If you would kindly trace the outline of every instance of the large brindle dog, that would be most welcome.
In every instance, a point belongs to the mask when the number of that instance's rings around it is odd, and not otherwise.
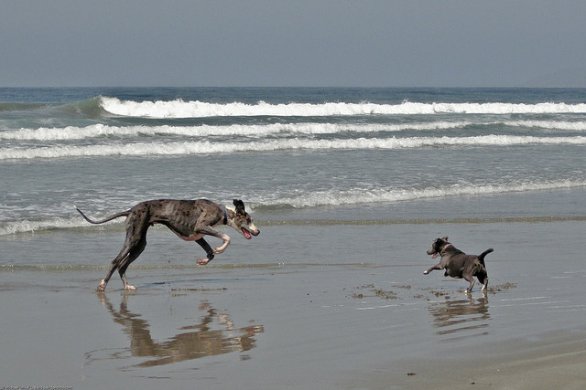
[[[182,239],[188,241],[195,241],[206,251],[207,257],[198,260],[196,264],[205,265],[217,255],[224,252],[231,240],[229,236],[214,229],[217,225],[226,225],[238,230],[247,240],[257,235],[261,232],[254,224],[251,217],[245,210],[245,206],[242,200],[233,200],[235,210],[227,209],[223,206],[206,199],[188,200],[160,199],[142,202],[127,210],[97,221],[89,218],[80,210],[76,208],[85,220],[93,224],[101,224],[120,217],[126,217],[126,237],[123,247],[120,252],[112,261],[111,266],[106,275],[99,283],[98,290],[103,292],[115,269],[119,274],[126,290],[135,290],[134,286],[128,283],[125,273],[129,265],[136,260],[146,247],[146,235],[148,228],[154,224],[161,224],[166,226]],[[215,237],[224,241],[222,245],[213,249],[204,239],[206,235]]]
[[[492,248],[486,250],[479,255],[468,255],[458,249],[448,241],[448,236],[442,238],[438,238],[433,242],[431,247],[426,253],[434,258],[440,255],[442,260],[437,264],[431,267],[424,272],[425,276],[433,270],[440,270],[445,269],[444,276],[449,276],[455,278],[463,278],[469,282],[469,286],[466,290],[466,294],[471,292],[475,282],[474,277],[476,277],[483,286],[482,289],[486,293],[488,282],[488,278],[484,258],[488,254],[494,251]]]

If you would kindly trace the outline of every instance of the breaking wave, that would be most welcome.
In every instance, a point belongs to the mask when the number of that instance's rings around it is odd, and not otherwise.
[[[83,221],[78,218],[74,219],[60,218],[53,218],[51,219],[32,221],[28,220],[16,221],[0,223],[0,236],[21,233],[33,233],[37,231],[41,231],[57,229],[69,229],[87,226],[87,222],[84,225]]]
[[[521,192],[527,192],[548,190],[569,189],[581,187],[586,187],[586,181],[580,180],[562,180],[560,181],[530,182],[510,184],[488,185],[457,185],[442,187],[434,187],[419,189],[414,188],[410,189],[385,188],[377,189],[358,189],[302,192],[293,196],[282,195],[271,199],[267,198],[254,200],[251,196],[250,206],[253,211],[292,208],[300,209],[304,208],[349,206],[363,204],[389,203],[427,199],[466,196],[479,196]],[[66,229],[97,228],[88,224],[77,215],[73,217],[52,218],[44,220],[32,221],[27,220],[19,221],[0,222],[0,236],[22,233],[31,233],[51,230]],[[100,230],[116,228],[120,228],[123,218],[100,226]]]
[[[171,125],[153,126],[138,125],[121,127],[101,124],[96,124],[83,127],[70,126],[62,128],[44,128],[0,131],[0,139],[20,141],[63,141],[80,140],[92,138],[118,137],[163,136],[205,137],[214,136],[229,136],[262,137],[278,135],[316,135],[323,134],[356,133],[396,132],[411,131],[428,131],[462,129],[471,126],[486,126],[497,127],[502,126],[532,128],[547,130],[573,131],[577,132],[586,131],[586,121],[539,121],[519,120],[500,122],[496,121],[486,122],[460,121],[441,121],[391,124],[359,123],[355,124],[319,123],[283,123],[244,125],[240,124],[227,125],[169,126]]]
[[[282,134],[301,134],[305,135],[320,134],[333,134],[347,132],[367,133],[372,132],[397,132],[409,130],[418,131],[455,129],[465,127],[472,124],[472,122],[432,122],[428,123],[394,124],[342,124],[320,123],[291,123],[260,125],[244,125],[212,126],[208,125],[192,126],[134,126],[122,127],[99,124],[81,127],[24,129],[0,132],[0,139],[25,141],[45,141],[78,140],[90,138],[111,137],[133,137],[140,136],[173,135],[192,137],[225,136],[239,136],[258,137]]]
[[[240,102],[224,103],[213,103],[198,101],[173,100],[169,101],[141,101],[123,100],[112,97],[100,97],[100,105],[104,111],[114,115],[130,117],[155,118],[192,118],[215,117],[252,116],[292,116],[307,117],[373,115],[419,115],[442,114],[547,114],[570,113],[586,113],[586,104],[548,103],[527,104],[519,103],[429,103],[405,102],[398,104],[357,103],[329,102],[316,104],[310,103],[296,103],[274,104],[261,101],[255,104],[248,104]]]
[[[548,137],[497,135],[467,137],[407,137],[342,139],[324,140],[302,139],[289,139],[243,142],[214,142],[206,141],[184,142],[162,142],[119,144],[79,146],[57,146],[37,148],[0,149],[0,160],[47,158],[126,156],[136,157],[141,156],[168,156],[235,153],[248,152],[264,152],[290,150],[322,150],[397,149],[431,147],[447,147],[462,146],[466,147],[481,146],[508,146],[533,144],[548,145],[586,145],[586,136],[566,137]]]
[[[541,121],[521,120],[519,121],[509,121],[503,122],[504,125],[513,127],[517,127],[536,128],[550,130],[579,131],[586,131],[586,122],[582,121]]]
[[[357,189],[342,191],[337,190],[327,191],[321,191],[300,194],[292,197],[285,197],[269,201],[263,201],[262,205],[255,205],[256,209],[289,207],[298,208],[304,208],[330,206],[344,206],[360,204],[385,203],[447,197],[468,196],[477,196],[508,193],[537,191],[574,188],[586,186],[586,181],[563,180],[561,181],[532,182],[513,184],[491,185],[457,185],[445,187],[418,189]]]

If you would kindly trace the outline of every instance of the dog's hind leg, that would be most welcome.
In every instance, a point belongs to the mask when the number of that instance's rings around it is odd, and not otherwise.
[[[105,291],[106,286],[109,281],[115,270],[119,268],[120,264],[124,261],[124,259],[128,257],[129,252],[129,248],[126,242],[125,243],[119,254],[112,260],[111,265],[104,279],[101,280],[97,288],[97,290],[101,292]]]
[[[147,244],[146,240],[146,236],[143,236],[136,245],[131,248],[128,255],[122,262],[118,268],[118,271],[123,283],[125,290],[135,290],[136,287],[128,283],[128,281],[125,274],[128,267],[144,250]]]
[[[470,294],[472,291],[473,287],[475,283],[474,276],[472,275],[464,275],[464,279],[468,281],[469,282],[469,286],[468,287],[465,291],[466,294]]]
[[[127,231],[126,232],[126,238],[123,247],[117,256],[112,261],[110,268],[107,273],[105,278],[101,280],[98,286],[98,291],[104,291],[113,273],[117,268],[126,289],[130,289],[134,286],[129,285],[124,276],[126,269],[130,263],[136,259],[144,249],[146,245],[146,232],[148,228],[147,213],[141,210],[141,212],[134,213],[129,215],[126,222]]]
[[[484,286],[482,286],[482,290],[485,294],[487,293],[488,281],[488,277],[486,271],[483,269],[478,272],[476,276],[477,277],[479,282]]]

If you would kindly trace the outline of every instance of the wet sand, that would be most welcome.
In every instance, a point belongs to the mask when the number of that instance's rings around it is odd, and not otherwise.
[[[428,360],[406,361],[399,363],[398,368],[387,370],[381,369],[373,371],[366,377],[358,376],[350,387],[369,389],[453,389],[457,390],[476,389],[583,389],[586,383],[586,375],[583,368],[586,363],[586,332],[554,332],[543,336],[539,341],[519,340],[496,346],[486,346],[483,356],[479,356],[472,359],[455,358],[450,356],[439,360]]]
[[[208,267],[196,267],[193,260],[201,253],[162,230],[152,230],[146,252],[127,274],[139,290],[125,294],[118,279],[113,278],[105,294],[97,294],[94,289],[121,242],[121,232],[59,232],[3,237],[0,282],[0,386],[65,386],[88,389],[114,388],[179,389],[196,386],[209,389],[430,389],[575,389],[586,387],[586,336],[584,292],[583,221],[542,223],[427,224],[322,226],[271,226],[254,242],[235,238],[231,247]],[[471,296],[464,295],[465,281],[444,278],[442,273],[421,274],[434,261],[424,254],[433,237],[447,234],[462,249],[472,254],[494,246],[495,252],[487,257],[491,289],[485,296],[476,288]]]

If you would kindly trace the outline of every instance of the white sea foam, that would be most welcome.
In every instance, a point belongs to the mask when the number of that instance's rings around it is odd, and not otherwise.
[[[271,199],[267,198],[259,202],[251,202],[254,209],[286,206],[296,208],[308,208],[326,206],[332,207],[365,204],[388,203],[447,197],[468,196],[479,196],[508,193],[577,188],[586,186],[586,180],[561,180],[560,181],[524,182],[512,184],[490,185],[457,185],[442,187],[434,187],[419,189],[398,189],[394,188],[366,189],[357,188],[346,190],[317,191],[301,192],[293,196],[283,196]],[[71,229],[89,226],[79,217],[73,218],[50,218],[45,220],[35,221],[26,220],[0,223],[0,236],[21,233],[31,233],[39,231],[57,229]],[[107,224],[114,224],[123,220],[119,220]]]
[[[174,100],[170,101],[140,101],[122,100],[111,97],[100,97],[100,105],[104,110],[114,115],[134,117],[157,118],[174,118],[244,116],[342,116],[365,115],[412,115],[416,114],[425,115],[443,113],[474,114],[542,114],[565,113],[586,113],[586,104],[548,103],[527,104],[519,103],[429,103],[405,102],[398,104],[354,103],[330,102],[316,104],[306,103],[271,104],[262,101],[255,104],[248,104],[240,102],[224,103],[212,103],[197,101]]]
[[[70,126],[62,128],[49,128],[25,129],[6,131],[0,132],[0,139],[24,141],[31,140],[37,141],[76,140],[91,138],[114,136],[136,136],[142,134],[143,128],[146,134],[153,134],[149,127],[138,126],[136,127],[120,127],[108,126],[99,124],[81,127]]]
[[[457,196],[475,196],[519,192],[524,192],[573,188],[586,186],[586,181],[562,180],[560,181],[530,182],[512,184],[492,185],[456,185],[448,187],[437,187],[421,189],[355,189],[343,191],[336,190],[328,191],[319,191],[300,194],[295,196],[263,201],[263,206],[287,206],[297,208],[301,208],[325,206],[338,206],[360,204],[382,203]]]
[[[327,140],[297,139],[287,139],[245,142],[213,142],[207,141],[185,142],[161,142],[99,145],[79,146],[59,146],[36,148],[10,148],[0,149],[0,160],[15,159],[55,158],[76,157],[109,156],[161,156],[229,153],[248,152],[261,152],[285,150],[337,150],[360,149],[396,149],[447,146],[506,146],[536,144],[547,145],[586,145],[586,136],[566,137],[547,137],[496,135],[469,137],[428,137],[339,139]]]
[[[454,129],[469,126],[473,122],[451,122],[442,121],[438,122],[399,124],[342,124],[320,123],[291,123],[260,125],[240,125],[216,126],[205,125],[193,126],[132,126],[124,127],[110,126],[99,124],[80,127],[24,129],[0,132],[0,139],[25,141],[26,140],[43,141],[76,140],[103,137],[128,137],[166,135],[176,135],[190,137],[225,136],[238,136],[259,137],[278,134],[334,134],[344,132],[369,133],[374,132],[397,132],[409,130],[418,131]]]
[[[539,121],[522,120],[518,121],[507,121],[502,124],[507,126],[518,127],[537,128],[553,130],[578,131],[586,131],[586,122],[582,121]]]
[[[78,218],[74,219],[56,218],[51,218],[51,219],[35,221],[24,220],[11,222],[6,222],[0,225],[0,236],[21,233],[33,233],[36,231],[40,231],[52,229],[68,229],[86,226],[88,224]]]
[[[534,121],[521,120],[499,122],[441,121],[395,124],[362,124],[310,123],[282,123],[255,125],[242,125],[238,124],[222,126],[201,125],[195,126],[131,126],[121,127],[98,124],[81,127],[70,126],[63,128],[46,128],[9,130],[0,132],[0,139],[20,141],[66,141],[105,137],[127,137],[171,135],[191,137],[229,136],[261,137],[282,134],[302,134],[306,135],[321,134],[334,134],[346,132],[359,133],[393,132],[410,131],[426,131],[460,129],[470,126],[502,126],[536,128],[554,130],[577,131],[586,131],[586,122],[582,121],[573,122],[569,121]]]

